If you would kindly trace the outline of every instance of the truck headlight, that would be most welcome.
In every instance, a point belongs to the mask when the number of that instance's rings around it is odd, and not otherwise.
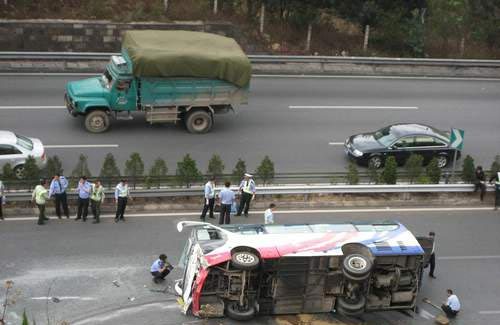
[[[363,156],[363,152],[359,151],[361,150],[355,149],[353,150],[352,151],[353,156],[358,157],[359,157]]]

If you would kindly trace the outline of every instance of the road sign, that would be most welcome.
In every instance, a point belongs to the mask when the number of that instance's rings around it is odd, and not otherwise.
[[[450,141],[450,146],[453,148],[460,150],[464,149],[463,148],[464,134],[464,130],[452,128],[451,130]]]

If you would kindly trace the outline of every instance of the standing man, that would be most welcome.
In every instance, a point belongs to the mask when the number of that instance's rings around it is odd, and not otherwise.
[[[127,204],[128,198],[130,197],[131,198],[128,186],[128,182],[126,179],[122,179],[115,189],[115,202],[117,206],[116,214],[115,218],[115,222],[117,222],[121,219],[125,223],[124,214]]]
[[[220,216],[219,220],[219,224],[230,224],[230,217],[231,207],[235,200],[235,196],[234,192],[230,189],[230,182],[226,181],[224,185],[226,185],[225,186],[218,195],[220,200],[221,206]]]
[[[205,222],[205,217],[208,210],[209,210],[209,218],[215,218],[213,213],[215,200],[215,177],[211,177],[209,181],[205,184],[204,191],[204,205],[200,219]]]
[[[461,308],[461,306],[460,302],[458,298],[453,292],[451,289],[447,289],[447,295],[448,297],[446,303],[445,301],[441,307],[441,308],[445,313],[448,318],[453,318],[457,315]]]
[[[65,215],[69,220],[69,211],[68,207],[67,200],[66,190],[68,186],[68,182],[66,178],[58,173],[53,178],[50,184],[49,191],[49,198],[53,196],[55,197],[55,204],[56,214],[59,219],[61,219],[61,205]]]
[[[157,260],[153,263],[150,269],[150,271],[153,277],[153,281],[158,284],[159,283],[164,280],[164,279],[170,272],[173,268],[173,266],[167,261],[167,257],[165,254],[161,254]]]
[[[238,211],[236,216],[241,216],[243,209],[245,217],[248,217],[248,214],[251,200],[255,198],[256,189],[254,180],[252,179],[252,175],[248,173],[244,173],[244,178],[241,182],[239,188],[239,192],[241,196]]]
[[[87,217],[88,213],[89,201],[90,196],[92,187],[91,183],[87,181],[87,176],[82,176],[79,181],[77,189],[78,197],[78,207],[77,216],[76,220],[82,219],[83,222],[86,222]]]
[[[93,185],[92,183],[92,190],[90,198],[91,205],[91,209],[95,220],[94,219],[93,223],[96,224],[100,222],[100,206],[104,199],[105,198],[104,189],[99,179],[97,179]]]
[[[495,193],[494,210],[497,210],[500,205],[500,172],[497,172],[496,175],[492,176],[489,181],[491,184],[494,179],[495,181]]]
[[[48,198],[47,182],[44,178],[40,182],[40,184],[36,186],[32,194],[32,202],[34,201],[38,207],[39,211],[38,225],[43,225],[47,219],[48,220],[50,219],[45,216],[45,209],[46,201]]]
[[[436,279],[435,274],[434,276],[435,264],[435,251],[436,245],[435,232],[431,232],[433,231],[429,232],[429,238],[430,236],[433,240],[433,244],[431,253],[430,258],[430,267],[429,276],[432,278]]]
[[[475,171],[475,177],[476,179],[474,192],[477,192],[478,189],[480,189],[480,200],[483,201],[485,192],[486,192],[486,177],[484,172],[482,166],[477,166],[476,170]]]
[[[274,215],[273,213],[276,206],[274,203],[272,203],[268,206],[270,207],[264,212],[264,223],[267,224],[274,224]]]
[[[2,207],[4,203],[4,194],[5,188],[3,183],[0,179],[0,220],[4,220],[3,214]]]

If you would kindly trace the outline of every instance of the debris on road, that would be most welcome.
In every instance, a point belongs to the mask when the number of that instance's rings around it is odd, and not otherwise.
[[[135,297],[128,297],[128,300],[132,302],[135,300]]]
[[[112,282],[116,287],[120,287],[120,286],[117,280],[113,280]]]
[[[60,299],[56,297],[52,297],[52,301],[55,303],[59,303],[60,301]]]

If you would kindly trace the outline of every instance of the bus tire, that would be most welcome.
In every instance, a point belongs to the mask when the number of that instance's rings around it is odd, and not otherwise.
[[[110,125],[110,120],[108,115],[105,111],[101,110],[93,110],[85,115],[85,119],[84,123],[86,130],[92,133],[102,133],[108,130]]]
[[[367,273],[361,276],[354,276],[350,274],[344,269],[343,270],[343,274],[346,279],[351,282],[362,282],[369,278],[371,274],[372,273]]]
[[[186,114],[185,123],[187,129],[190,133],[201,134],[206,133],[210,131],[213,125],[213,118],[211,113],[204,109],[192,109]]]
[[[240,307],[238,302],[230,301],[232,302],[227,303],[226,306],[225,310],[226,312],[226,316],[234,320],[241,321],[247,321],[252,319],[255,317],[256,311],[255,307],[251,306],[249,306],[246,308],[242,308]]]
[[[343,297],[338,297],[337,300],[337,311],[339,308],[341,309],[348,312],[353,313],[363,312],[366,304],[366,298],[362,295],[358,297],[357,301],[352,301]]]
[[[373,264],[371,260],[363,255],[359,254],[350,254],[344,258],[343,265],[343,272],[348,274],[356,278],[361,278],[369,274],[372,268]]]
[[[344,316],[353,317],[357,317],[363,314],[364,313],[364,309],[362,309],[355,311],[347,310],[342,307],[338,306],[336,308],[337,313],[338,313]]]
[[[259,258],[255,253],[248,251],[244,250],[246,251],[239,251],[232,253],[231,259],[231,263],[234,268],[241,270],[251,270],[255,269],[259,266],[260,262]]]

